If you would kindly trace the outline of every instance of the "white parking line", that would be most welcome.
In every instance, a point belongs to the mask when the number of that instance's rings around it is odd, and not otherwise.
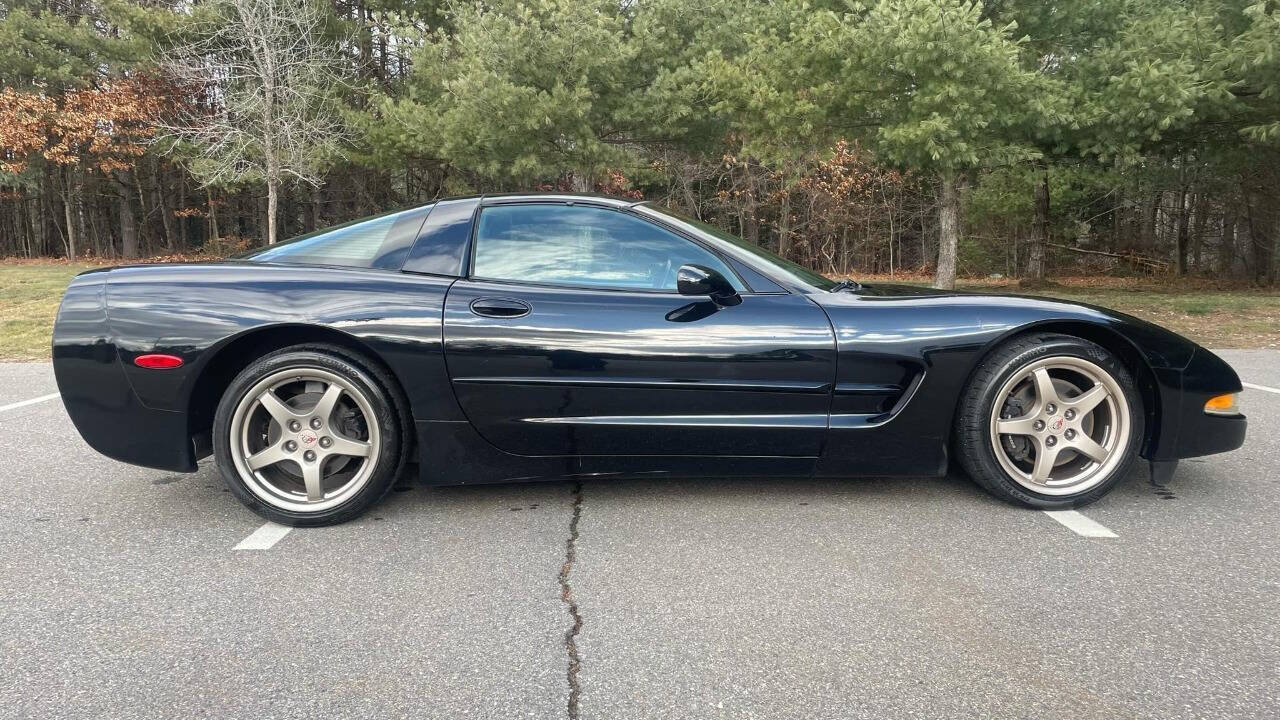
[[[1096,538],[1114,538],[1118,537],[1113,531],[1074,510],[1058,511],[1044,511],[1044,513],[1077,534],[1085,537]]]
[[[266,550],[271,548],[291,531],[291,527],[268,521],[235,546],[233,550]]]
[[[1280,389],[1250,383],[1246,382],[1242,382],[1242,385],[1247,388],[1280,394]]]
[[[18,402],[0,406],[0,412],[12,410],[60,397],[60,393],[55,392],[50,394]]]

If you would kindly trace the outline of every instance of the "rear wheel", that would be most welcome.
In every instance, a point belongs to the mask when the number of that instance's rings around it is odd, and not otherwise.
[[[230,490],[252,510],[273,521],[298,526],[337,524],[357,516],[383,496],[392,485],[401,465],[402,429],[388,391],[357,357],[327,345],[284,349],[263,357],[241,372],[224,392],[214,420],[214,450],[221,473]]]
[[[1032,335],[1014,340],[994,352],[979,369],[961,399],[955,438],[960,462],[971,477],[990,492],[1009,501],[1040,508],[1076,507],[1093,502],[1106,493],[1127,473],[1137,455],[1143,432],[1143,407],[1131,374],[1115,356],[1096,344],[1075,337],[1058,335]]]

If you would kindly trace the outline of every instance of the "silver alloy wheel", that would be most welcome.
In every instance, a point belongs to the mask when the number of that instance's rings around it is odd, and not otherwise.
[[[320,512],[344,503],[367,485],[379,461],[381,429],[368,398],[348,380],[327,370],[308,366],[280,371],[263,378],[241,397],[231,417],[229,449],[238,474],[253,494],[275,508],[296,512]]]
[[[998,392],[990,420],[990,435],[995,454],[1003,469],[1020,485],[1039,494],[1059,496],[1084,492],[1105,480],[1126,455],[1130,441],[1131,415],[1123,390],[1111,375],[1093,362],[1072,355],[1046,358],[1027,365],[1005,382]]]

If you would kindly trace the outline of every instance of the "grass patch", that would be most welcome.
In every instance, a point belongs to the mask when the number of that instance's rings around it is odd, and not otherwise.
[[[0,360],[9,361],[49,360],[52,327],[61,298],[67,286],[76,274],[92,267],[88,265],[56,264],[7,264],[0,264]]]
[[[1191,315],[1208,315],[1221,309],[1211,301],[1197,299],[1193,302],[1186,303],[1182,308],[1182,311]]]

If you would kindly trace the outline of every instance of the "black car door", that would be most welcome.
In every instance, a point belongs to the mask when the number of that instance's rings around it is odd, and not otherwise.
[[[493,204],[482,208],[476,227],[470,276],[453,283],[446,300],[444,323],[445,354],[456,397],[469,420],[490,443],[507,452],[528,455],[651,455],[818,456],[826,432],[836,344],[826,313],[800,294],[752,292],[721,258],[702,246],[622,209],[578,203]],[[675,289],[675,270],[689,262],[719,270],[741,292],[742,304],[722,308],[706,298],[679,295]]]

